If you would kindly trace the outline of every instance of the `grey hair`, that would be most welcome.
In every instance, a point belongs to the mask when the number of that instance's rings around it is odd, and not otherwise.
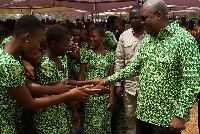
[[[150,8],[152,13],[154,13],[158,11],[160,11],[164,14],[163,15],[167,16],[168,14],[168,10],[166,5],[164,1],[162,0],[147,0],[144,4],[144,6],[146,6]]]

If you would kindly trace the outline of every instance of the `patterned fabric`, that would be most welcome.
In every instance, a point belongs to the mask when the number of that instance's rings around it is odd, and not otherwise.
[[[177,21],[175,21],[165,28],[161,30],[156,38],[149,35],[142,41],[136,60],[131,63],[125,68],[111,76],[108,79],[110,83],[114,83],[118,81],[129,79],[139,74],[140,72],[140,77],[139,90],[137,104],[136,117],[141,120],[146,122],[160,126],[170,127],[170,123],[174,115],[183,118],[187,121],[189,120],[189,111],[192,106],[192,103],[195,99],[196,94],[199,90],[199,54],[198,50],[197,43],[193,37],[187,31],[182,28],[180,28]]]
[[[85,119],[84,130],[84,134],[106,134],[111,133],[111,112],[106,111],[107,105],[108,105],[109,95],[91,95],[89,101],[85,103]],[[108,76],[109,70],[112,65],[113,67],[114,61],[114,53],[109,51],[106,51],[106,55],[98,54],[97,54],[92,50],[91,49],[87,51],[83,51],[81,58],[81,63],[83,63],[87,64],[87,68],[85,74],[85,80],[90,80],[99,77],[104,78]]]
[[[117,45],[117,41],[114,34],[112,32],[108,31],[105,32],[104,45],[105,49],[110,51],[114,49],[112,48]]]
[[[70,68],[77,72],[79,75],[80,71],[80,63],[79,63],[75,60],[71,59]]]
[[[80,42],[80,48],[84,48],[86,49],[90,46],[85,42]]]
[[[72,59],[71,60],[70,68],[74,70],[79,74],[80,72],[80,63],[79,63],[76,61]],[[80,54],[81,52],[82,51],[84,51],[90,48],[87,47],[89,47],[87,43],[85,42],[81,42],[80,45]],[[81,57],[81,54],[80,55]]]
[[[4,45],[5,44],[9,42],[13,37],[14,36],[10,36],[10,37],[4,39],[1,44],[0,47],[1,48],[3,49]]]
[[[0,95],[0,133],[3,134],[14,134],[22,132],[18,130],[22,128],[20,126],[21,122],[20,117],[22,113],[22,108],[10,94],[8,87],[19,87],[25,85],[25,72],[23,67],[21,61],[15,60],[13,56],[7,53],[2,49],[0,49]],[[0,45],[4,46],[5,43],[10,41],[7,39],[3,41],[4,42]],[[21,128],[18,128],[16,127],[20,127]]]
[[[33,118],[34,120],[34,124],[36,128],[36,132],[42,134],[65,134],[69,133],[71,123],[70,122],[66,115],[67,113],[69,118],[69,111],[66,112],[67,107],[65,103],[60,103],[62,104],[55,105],[45,109],[37,110],[34,114]],[[56,64],[47,57],[45,56],[43,56],[40,63],[39,67],[36,68],[35,81],[37,83],[45,85],[46,84],[54,83],[58,81],[60,82],[65,80],[66,77],[68,77],[68,71],[67,58],[66,56],[62,57],[60,57],[64,70],[62,71],[58,71]]]

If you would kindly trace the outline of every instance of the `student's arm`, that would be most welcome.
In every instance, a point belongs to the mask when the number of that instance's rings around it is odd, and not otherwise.
[[[23,64],[25,70],[30,74],[32,79],[35,79],[35,75],[34,72],[35,74],[35,69],[34,68],[30,63],[25,60],[22,60],[22,64]]]
[[[84,93],[84,91],[85,87],[81,87],[75,88],[71,90],[68,92],[58,95],[47,96],[42,98],[37,98],[33,99],[29,91],[25,85],[18,87],[11,87],[9,88],[10,92],[14,99],[16,99],[19,104],[21,104],[21,106],[28,110],[36,110],[46,108],[53,105],[62,103],[68,101],[85,101],[89,100],[89,95]],[[85,86],[89,88],[92,86]]]
[[[25,86],[26,84],[26,86],[30,92],[32,96],[36,97],[40,97],[41,95],[44,96],[42,95],[55,94],[61,94],[70,90],[68,86],[66,85],[65,84],[66,80],[65,82],[61,82],[54,85],[45,85],[35,84],[37,83],[26,82]]]
[[[82,64],[81,62],[80,68],[80,72],[79,79],[80,81],[84,81],[85,79],[85,73],[87,66],[87,64]]]
[[[77,50],[77,52],[70,52],[69,54],[72,58],[73,59],[79,63],[80,63],[80,50]]]
[[[107,108],[108,111],[112,110],[114,106],[114,84],[111,84],[110,86],[111,92],[110,93],[110,97],[108,103],[109,101],[109,104]],[[111,76],[114,72],[114,68],[115,67],[111,66],[109,72],[109,76]]]
[[[73,123],[73,128],[79,128],[80,124],[80,118],[78,114],[77,110],[73,101],[70,101],[66,102],[70,110],[71,110]]]

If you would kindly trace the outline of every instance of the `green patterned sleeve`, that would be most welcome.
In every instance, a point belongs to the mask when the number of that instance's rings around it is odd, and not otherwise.
[[[91,53],[89,52],[91,51],[83,48],[81,49],[80,50],[80,62],[84,64],[87,64],[89,60],[90,55]]]
[[[25,72],[23,68],[19,63],[14,62],[12,63],[8,63],[1,66],[0,67],[1,71],[0,72],[0,82],[1,80],[0,86],[5,87],[19,87],[25,85],[25,80],[26,80],[25,76]]]
[[[140,52],[140,50],[138,50],[138,54],[136,59],[125,67],[126,68],[122,69],[118,72],[117,72],[114,74],[108,77],[107,77],[109,81],[110,85],[111,84],[118,82],[124,81],[132,78],[135,76],[139,75],[140,70],[142,65],[142,60]]]
[[[182,42],[179,47],[179,53],[181,69],[182,78],[181,83],[182,86],[180,88],[180,95],[177,102],[178,106],[175,115],[182,118],[187,119],[185,120],[189,119],[190,112],[190,108],[191,108],[194,101],[198,92],[200,91],[199,88],[199,74],[200,70],[199,67],[200,63],[200,59],[197,42],[195,40],[193,37],[186,35],[185,34],[185,38],[181,40]]]
[[[35,82],[41,84],[45,85],[46,84],[54,83],[58,81],[58,71],[55,65],[53,64],[48,60],[42,60],[40,65],[35,69]]]

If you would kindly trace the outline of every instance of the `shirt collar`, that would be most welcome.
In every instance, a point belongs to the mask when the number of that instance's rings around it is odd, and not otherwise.
[[[155,39],[161,40],[167,36],[169,36],[169,35],[174,33],[177,29],[179,26],[178,21],[173,21],[175,22],[171,22],[171,24],[170,24],[166,27],[160,30],[160,31],[156,38],[152,36],[151,37]]]

